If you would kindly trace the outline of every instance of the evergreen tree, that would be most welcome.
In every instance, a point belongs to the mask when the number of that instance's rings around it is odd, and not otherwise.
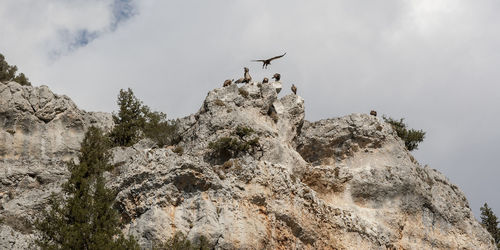
[[[111,132],[110,136],[115,146],[130,146],[137,142],[140,138],[140,134],[145,125],[145,118],[143,113],[143,109],[142,102],[134,95],[132,90],[129,87],[128,90],[121,89],[119,94],[117,103],[119,107],[118,114],[113,114],[113,118],[115,126]]]
[[[397,134],[405,143],[405,147],[410,151],[417,149],[418,149],[418,144],[424,140],[425,136],[425,132],[422,130],[408,129],[406,123],[405,125],[404,120],[402,117],[399,121],[389,117],[389,118],[383,116],[384,121],[390,124]]]
[[[500,248],[500,229],[498,226],[498,219],[496,215],[493,212],[490,207],[489,208],[486,202],[480,209],[481,213],[481,223],[493,237],[497,246],[497,248]]]
[[[5,60],[5,58],[0,52],[0,81],[10,81],[14,79],[17,68],[14,64],[14,66],[9,65]]]
[[[177,127],[176,122],[172,121],[166,119],[167,115],[161,112],[153,111],[147,106],[142,104],[142,102],[134,95],[132,90],[129,88],[126,90],[121,89],[118,98],[119,113],[113,115],[115,126],[111,132],[110,137],[114,146],[131,146],[143,137],[147,137],[153,140],[161,147],[167,145],[172,145],[178,143],[181,139],[177,132]]]
[[[49,209],[42,213],[42,218],[35,221],[35,227],[41,232],[36,244],[43,249],[139,249],[136,241],[132,238],[126,239],[120,231],[118,213],[112,207],[115,197],[115,193],[105,187],[105,182],[102,175],[104,171],[111,169],[108,150],[110,145],[108,138],[104,136],[100,129],[91,126],[86,133],[80,149],[79,163],[68,164],[71,175],[68,181],[62,187],[63,198],[52,194],[49,200]]]
[[[145,122],[143,130],[145,136],[151,139],[156,142],[158,146],[162,147],[166,145],[171,145],[175,144],[179,142],[181,138],[177,133],[177,126],[174,121],[170,121],[166,119],[166,114],[161,112],[153,111],[155,112],[149,110],[151,109],[147,106],[143,106],[143,111],[145,119]]]
[[[22,85],[26,85],[31,86],[31,84],[26,76],[22,73],[20,73],[17,77],[16,74],[17,70],[17,66],[13,65],[9,65],[5,60],[5,58],[0,52],[0,82],[16,81],[17,82]]]
[[[31,84],[29,80],[24,74],[25,73],[21,73],[13,79],[15,81],[22,85],[32,86],[31,85]]]

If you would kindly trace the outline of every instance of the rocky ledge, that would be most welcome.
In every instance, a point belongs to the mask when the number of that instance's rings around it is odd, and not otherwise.
[[[407,150],[390,126],[377,117],[359,114],[313,122],[304,121],[304,99],[293,94],[278,98],[279,83],[250,83],[239,87],[235,84],[210,91],[198,112],[180,120],[181,142],[176,146],[184,149],[182,155],[171,147],[159,148],[146,139],[131,147],[113,149],[113,163],[118,166],[106,175],[109,186],[118,190],[117,205],[125,224],[124,231],[135,236],[143,248],[149,249],[154,241],[164,241],[180,230],[193,241],[204,235],[215,249],[496,249],[489,234],[473,216],[463,193],[436,170],[420,166]],[[0,230],[0,248],[24,248],[33,237],[33,233],[27,225],[38,209],[42,208],[46,198],[65,179],[63,163],[46,159],[72,158],[88,124],[111,125],[109,115],[81,112],[67,97],[54,95],[46,88],[21,87],[15,83],[0,86],[0,141],[3,147],[0,156],[0,189],[3,193],[0,214],[5,221]],[[224,160],[217,159],[208,144],[233,133],[239,127],[251,128],[259,142],[259,148]],[[46,139],[57,133],[59,139],[53,141]],[[34,166],[30,162],[44,160],[43,164]]]

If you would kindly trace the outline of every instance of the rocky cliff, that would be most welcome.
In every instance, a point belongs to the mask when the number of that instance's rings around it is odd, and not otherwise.
[[[183,154],[175,153],[172,147],[158,148],[146,139],[131,147],[113,149],[113,163],[118,166],[106,175],[109,186],[118,190],[117,205],[125,225],[124,231],[135,236],[143,247],[149,249],[154,241],[164,241],[180,230],[194,241],[204,234],[215,249],[495,249],[490,236],[474,218],[463,193],[436,170],[420,166],[407,150],[388,124],[373,116],[357,114],[314,122],[304,121],[304,100],[293,94],[278,98],[279,83],[268,84],[250,83],[240,87],[232,85],[210,91],[198,112],[180,120],[181,142],[176,146],[184,149]],[[34,236],[29,224],[51,191],[57,191],[66,174],[62,160],[73,158],[85,130],[91,124],[109,128],[112,124],[109,114],[81,112],[67,97],[54,95],[46,88],[22,87],[13,82],[0,85],[0,192],[1,209],[0,248],[26,248]],[[209,149],[209,143],[234,134],[238,127],[251,128],[260,146],[255,150],[222,160]]]

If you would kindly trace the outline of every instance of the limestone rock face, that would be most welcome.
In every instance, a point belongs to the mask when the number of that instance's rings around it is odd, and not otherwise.
[[[64,162],[75,158],[86,129],[92,125],[108,130],[113,126],[111,115],[104,113],[86,112],[80,109],[66,96],[52,93],[47,86],[36,87],[28,86],[22,86],[15,82],[0,83],[0,218],[3,222],[0,226],[0,249],[29,249],[33,238],[32,224],[34,218],[44,206],[47,198],[52,192],[58,192],[62,183],[67,177],[67,169]]]
[[[278,98],[278,87],[272,84],[250,83],[239,87],[235,84],[210,91],[198,112],[178,121],[182,140],[178,145],[159,149],[149,140],[143,140],[131,147],[113,149],[113,162],[117,167],[106,175],[109,187],[118,190],[117,205],[125,225],[124,232],[135,236],[143,248],[150,249],[155,241],[165,241],[178,231],[185,233],[194,242],[205,235],[214,249],[495,249],[490,235],[484,230],[473,216],[463,193],[436,170],[420,166],[407,150],[390,126],[376,117],[360,114],[312,122],[304,121],[304,99],[293,94]],[[0,169],[8,174],[0,175],[3,187],[25,187],[23,192],[5,193],[0,215],[11,220],[25,218],[29,221],[33,216],[15,217],[17,211],[30,215],[40,208],[51,191],[57,191],[64,178],[64,165],[53,163],[41,166],[31,166],[28,162],[5,160]],[[260,146],[257,150],[239,154],[228,160],[217,159],[208,144],[233,134],[238,126],[252,128]],[[24,248],[26,243],[33,239],[33,232],[19,224],[10,222],[0,227],[0,248]],[[50,123],[62,114],[47,109],[38,115],[48,120],[55,113]],[[46,98],[39,97],[34,105],[47,105]],[[44,123],[37,115],[28,108],[26,112]],[[174,147],[182,147],[183,154],[175,153]],[[24,155],[21,150],[11,154]],[[4,102],[15,103],[12,98]],[[41,132],[29,131],[30,135]],[[16,176],[15,180],[6,176]]]
[[[57,158],[67,160],[71,159],[78,150],[85,131],[88,126],[93,125],[109,130],[113,125],[111,114],[80,111],[68,96],[53,94],[47,86],[36,87],[22,86],[15,82],[0,83],[0,160],[14,160],[31,158],[44,160]]]

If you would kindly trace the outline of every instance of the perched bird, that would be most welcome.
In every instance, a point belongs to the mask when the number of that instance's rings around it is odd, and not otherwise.
[[[271,61],[282,57],[287,54],[286,53],[286,52],[282,55],[276,56],[268,59],[254,60],[252,61],[257,62],[262,62],[263,64],[263,69],[266,68],[267,70],[267,66],[271,64]]]
[[[269,81],[270,80],[266,77],[265,77],[262,82],[263,83],[268,83]]]
[[[279,73],[275,73],[273,77],[271,78],[274,79],[276,80],[274,81],[279,81],[281,76],[280,75]]]
[[[252,79],[252,78],[249,73],[249,69],[246,67],[244,67],[244,77],[239,79],[234,83],[249,83]]]
[[[224,87],[230,86],[234,80],[235,79],[229,80],[231,79],[228,79],[224,81],[223,86]]]
[[[375,110],[371,110],[370,113],[370,115],[375,116],[377,116],[377,112]]]
[[[293,83],[291,87],[292,92],[296,95],[297,89],[297,88]]]

